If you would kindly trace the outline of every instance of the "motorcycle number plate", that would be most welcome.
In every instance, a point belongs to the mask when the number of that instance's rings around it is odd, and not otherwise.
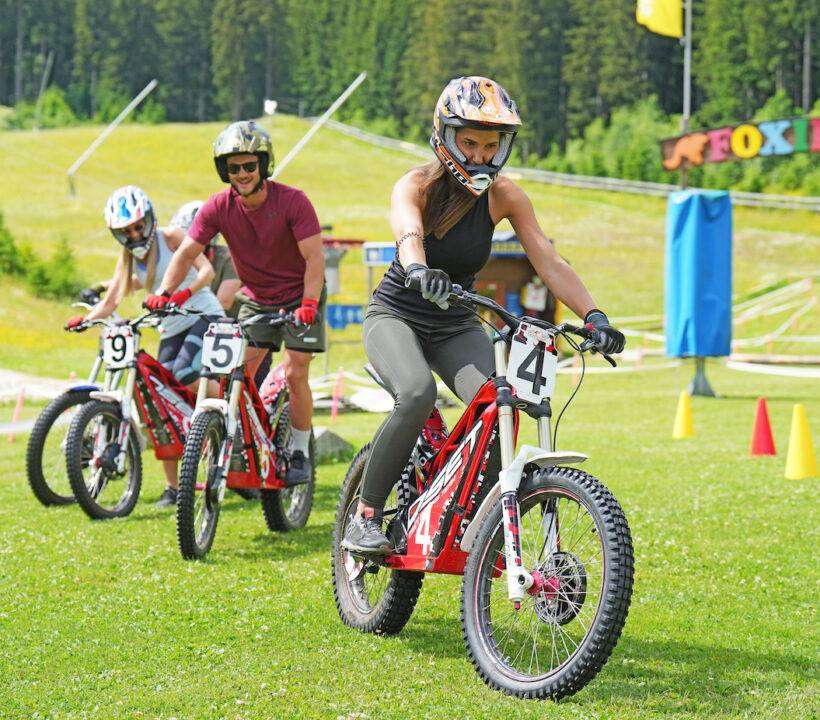
[[[108,369],[119,369],[127,367],[133,362],[135,353],[135,339],[133,331],[128,326],[115,326],[107,329],[103,336],[103,360]]]
[[[548,330],[522,321],[513,335],[508,363],[507,380],[515,390],[518,397],[529,402],[538,404],[543,400],[550,397],[554,389],[557,367],[557,353],[554,346],[554,335]]]
[[[202,357],[202,369],[206,372],[220,374],[228,374],[242,363],[242,345],[243,339],[240,325],[236,323],[211,323],[203,338]]]

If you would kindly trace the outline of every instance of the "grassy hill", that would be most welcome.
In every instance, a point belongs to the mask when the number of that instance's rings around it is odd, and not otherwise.
[[[48,254],[61,236],[67,238],[76,253],[84,278],[89,281],[110,277],[119,250],[102,222],[102,205],[114,187],[132,182],[144,188],[157,206],[160,222],[166,222],[178,206],[193,198],[205,198],[223,187],[212,166],[211,143],[222,124],[170,124],[160,126],[126,125],[119,128],[82,167],[75,178],[76,197],[69,196],[65,171],[101,130],[93,126],[36,132],[0,132],[0,151],[5,168],[0,178],[0,208],[15,239],[30,241],[42,254]],[[663,296],[663,247],[665,204],[663,199],[525,183],[542,226],[585,280],[599,304],[615,316],[659,313]],[[320,131],[279,178],[308,192],[323,223],[333,223],[335,235],[373,240],[390,240],[387,212],[392,183],[417,160],[404,154],[377,148],[327,129]],[[764,281],[820,269],[820,255],[806,251],[820,243],[820,218],[812,213],[735,208],[735,290],[741,292]],[[34,300],[20,287],[3,279],[10,289],[0,297],[0,367],[26,367],[43,374],[85,373],[89,348],[96,342],[91,336],[67,338],[59,329],[70,312],[63,304]],[[366,284],[360,253],[352,252],[343,260],[341,302],[365,302]],[[306,131],[308,122],[285,115],[265,121],[271,132],[277,156],[282,157]]]

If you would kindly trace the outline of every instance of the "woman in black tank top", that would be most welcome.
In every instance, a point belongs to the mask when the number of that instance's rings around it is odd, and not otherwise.
[[[403,470],[437,395],[431,369],[467,404],[494,369],[492,345],[475,316],[461,306],[448,307],[447,300],[454,282],[471,291],[475,276],[489,259],[494,226],[508,218],[538,276],[564,304],[599,330],[600,348],[609,354],[623,350],[624,335],[612,328],[573,269],[557,254],[540,229],[528,196],[509,179],[497,175],[509,156],[515,134],[521,123],[516,106],[504,89],[488,78],[474,76],[452,79],[440,97],[434,113],[431,145],[438,159],[405,175],[395,184],[391,199],[390,223],[398,246],[397,256],[376,289],[362,329],[367,356],[392,393],[396,405],[375,436],[364,473],[359,507],[344,536],[343,549],[381,555],[390,551],[390,543],[381,530],[381,513],[387,496]],[[488,486],[494,482],[500,467],[500,454],[496,446],[487,467]],[[410,277],[419,279],[420,293],[405,286]]]

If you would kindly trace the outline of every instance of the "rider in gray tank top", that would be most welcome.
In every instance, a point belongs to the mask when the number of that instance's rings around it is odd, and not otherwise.
[[[203,287],[191,296],[184,306],[185,309],[199,311],[215,317],[222,317],[226,313],[209,287]],[[155,293],[159,287],[172,257],[173,253],[168,247],[161,229],[157,229],[157,264],[154,274],[154,287],[145,289],[150,293]],[[199,316],[172,315],[163,319],[160,329],[164,337],[172,337],[188,329],[197,322]],[[178,289],[183,290],[189,287],[196,281],[197,273],[192,266]],[[147,276],[147,265],[137,260],[134,266],[137,275],[140,281],[144,286]]]

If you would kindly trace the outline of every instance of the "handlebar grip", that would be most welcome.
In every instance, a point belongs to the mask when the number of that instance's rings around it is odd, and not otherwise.
[[[420,278],[416,277],[407,276],[405,282],[405,287],[417,291],[421,292],[421,285]]]

